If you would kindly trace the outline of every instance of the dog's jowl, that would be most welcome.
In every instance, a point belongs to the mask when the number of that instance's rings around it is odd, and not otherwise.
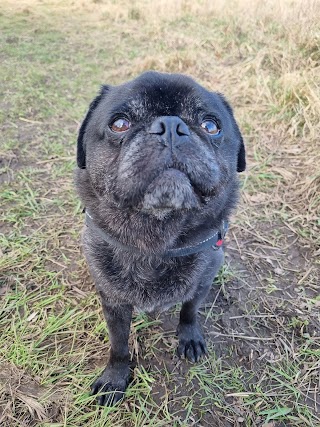
[[[245,151],[241,135],[230,106],[221,94],[208,91],[187,76],[147,72],[135,79],[119,86],[103,86],[99,94],[91,104],[79,132],[77,158],[76,187],[85,209],[86,222],[83,233],[83,247],[90,271],[101,299],[102,307],[107,323],[111,347],[107,367],[93,385],[93,393],[99,393],[98,403],[109,406],[122,398],[130,379],[130,357],[128,342],[132,314],[135,309],[147,312],[165,309],[182,301],[182,306],[177,330],[178,342],[177,353],[195,363],[207,352],[205,341],[197,316],[199,306],[205,298],[223,261],[222,243],[228,224],[228,219],[238,200],[238,172],[245,170]]]

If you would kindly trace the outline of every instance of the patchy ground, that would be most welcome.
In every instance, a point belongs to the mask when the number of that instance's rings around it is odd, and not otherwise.
[[[70,1],[26,0],[18,2],[3,0],[0,7],[1,108],[0,177],[1,210],[0,215],[0,425],[6,427],[153,426],[242,426],[249,427],[320,426],[320,324],[319,319],[320,151],[319,147],[320,83],[320,4],[315,1],[252,2],[248,0],[226,1],[128,1],[94,0]],[[105,364],[108,347],[108,337],[101,310],[79,247],[79,234],[83,220],[80,205],[73,191],[72,175],[75,164],[75,143],[78,126],[90,101],[102,83],[116,84],[148,69],[182,72],[193,76],[207,87],[223,92],[233,105],[247,144],[249,170],[242,178],[242,200],[228,237],[226,262],[201,313],[210,351],[209,358],[194,366],[175,357],[178,308],[158,317],[136,316],[133,321],[131,339],[132,356],[138,363],[125,401],[114,408],[98,408],[88,392],[90,385]]]

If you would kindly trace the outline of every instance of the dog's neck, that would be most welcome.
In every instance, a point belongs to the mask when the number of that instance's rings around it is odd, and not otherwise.
[[[195,241],[185,246],[168,249],[158,255],[164,258],[169,258],[186,256],[201,252],[209,248],[213,250],[218,250],[222,246],[228,227],[228,221],[222,221],[220,228],[215,232],[213,232],[204,239]],[[142,250],[135,246],[122,244],[121,242],[107,233],[95,223],[94,219],[89,211],[85,209],[85,220],[86,226],[111,246],[134,253],[142,255],[152,255],[152,254]]]

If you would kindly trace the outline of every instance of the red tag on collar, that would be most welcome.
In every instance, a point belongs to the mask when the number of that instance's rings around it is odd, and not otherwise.
[[[215,246],[216,246],[220,247],[223,243],[223,239],[219,239],[216,243]]]

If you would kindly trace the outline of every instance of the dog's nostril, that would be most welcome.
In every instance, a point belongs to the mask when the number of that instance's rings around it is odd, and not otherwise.
[[[176,131],[179,136],[188,135],[186,136],[190,135],[189,129],[187,125],[181,120],[181,123],[178,124]]]
[[[149,133],[152,134],[162,135],[166,132],[166,128],[164,123],[163,122],[159,120],[155,120],[152,124],[149,130]]]
[[[160,130],[159,135],[161,135],[165,134],[166,131],[166,127],[164,123],[160,123],[161,132]]]

